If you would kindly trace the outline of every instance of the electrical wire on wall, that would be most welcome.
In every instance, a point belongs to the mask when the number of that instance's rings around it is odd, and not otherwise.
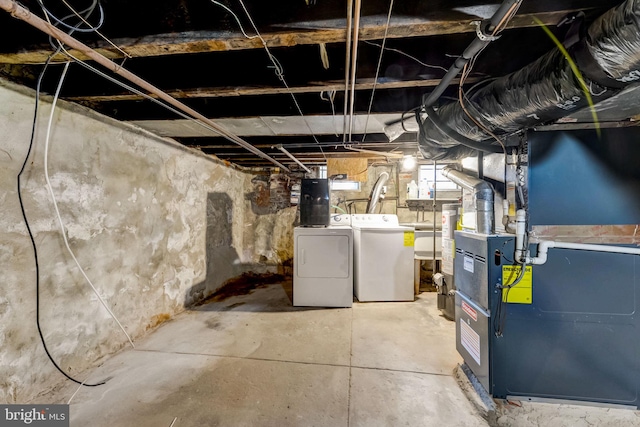
[[[78,384],[90,387],[102,385],[105,381],[94,383],[88,383],[82,382],[72,377],[63,370],[57,363],[49,351],[42,331],[40,319],[40,272],[38,252],[33,233],[26,214],[22,193],[21,178],[25,170],[34,145],[37,120],[39,109],[39,100],[42,81],[52,58],[58,52],[56,51],[48,57],[38,78],[36,85],[36,91],[34,111],[34,115],[28,149],[21,168],[17,176],[17,192],[22,215],[31,243],[34,255],[36,282],[36,324],[39,336],[45,352],[47,356],[56,369],[68,379]]]
[[[43,79],[53,57],[63,49],[61,45],[47,59],[37,81],[33,120],[28,149],[22,166],[17,176],[17,190],[21,211],[34,253],[36,280],[36,325],[41,342],[47,356],[56,369],[68,379],[82,386],[94,387],[104,384],[107,380],[96,383],[88,383],[73,378],[60,367],[51,354],[47,346],[42,329],[40,319],[40,271],[37,247],[26,213],[22,196],[21,178],[24,172],[34,145],[40,102],[40,92]],[[68,61],[64,68],[52,103],[45,145],[45,177],[49,191],[53,197],[47,169],[48,146],[55,107],[69,65]],[[71,16],[60,19],[56,18],[42,6],[47,21],[51,15],[56,22],[62,24],[70,29],[68,35],[77,30],[80,25],[70,26],[64,22]],[[65,243],[77,264],[77,260],[69,248],[61,218],[54,198],[54,204],[65,242]],[[90,7],[82,11],[88,17],[95,9],[96,1]],[[105,307],[123,330],[131,342],[130,338],[108,307]],[[94,286],[90,283],[97,296],[104,303]]]
[[[104,381],[100,383],[96,384],[86,384],[75,379],[71,377],[62,370],[53,359],[46,346],[39,324],[39,277],[39,266],[38,262],[35,242],[27,221],[26,215],[23,210],[23,216],[27,224],[27,228],[29,228],[29,233],[34,249],[34,254],[36,259],[37,273],[37,277],[36,286],[38,291],[37,304],[37,321],[40,334],[45,350],[51,361],[57,369],[69,379],[75,382],[80,385],[93,386],[99,385],[104,383]],[[58,42],[59,46],[55,53],[51,56],[53,57],[61,50],[71,58],[80,64],[86,67],[92,69],[89,65],[83,62],[76,59],[68,52],[66,50],[61,42]],[[53,117],[53,112],[58,98],[59,92],[60,87],[61,89],[61,83],[59,88],[56,92],[56,96],[54,99],[54,105],[52,109],[52,114],[50,118],[50,122],[48,135],[47,140],[48,140],[50,135],[50,131],[51,121]],[[65,243],[68,247],[68,242],[66,242],[66,235],[64,231],[64,226],[58,214],[58,219],[61,225],[62,232],[65,239]],[[171,107],[163,104],[154,98],[153,98],[148,95],[144,94],[145,96],[153,101],[157,102],[164,106],[174,111]],[[115,82],[123,86],[123,84],[114,79],[111,78],[103,73],[101,74],[106,77],[110,80]],[[32,140],[30,146],[29,152],[25,160],[25,167],[30,153],[31,153],[31,147],[33,144],[33,139]],[[203,123],[196,121],[200,124],[211,130],[216,131],[216,130]],[[31,137],[34,138],[35,132],[35,128],[36,124],[34,123],[34,129]],[[34,113],[34,121],[37,119],[37,110],[35,115]],[[140,94],[139,92],[132,88],[128,88],[133,91]],[[37,99],[39,99],[39,91],[40,85],[38,85],[38,95]],[[100,294],[96,293],[96,294],[100,300]],[[54,26],[49,20],[49,24],[53,27]],[[100,74],[101,73],[94,69],[92,70]],[[48,21],[48,15],[44,14]],[[24,210],[23,205],[21,199],[21,205]],[[20,185],[19,178],[18,180],[18,185]],[[50,58],[47,62],[47,65],[50,61]],[[187,118],[194,120],[193,118],[189,117]],[[126,331],[121,327],[125,333],[126,335]],[[114,320],[118,321],[117,320],[114,316]],[[127,336],[131,342],[130,338]]]
[[[133,348],[136,348],[131,338],[115,315],[110,309],[93,284],[78,261],[68,242],[65,227],[60,214],[48,174],[48,154],[53,116],[60,91],[70,63],[68,61],[61,76],[59,84],[53,99],[45,140],[44,172],[46,184],[52,200],[64,242],[65,246],[79,270],[93,291],[99,301],[117,324],[126,337]],[[55,18],[55,22],[61,22],[73,16],[73,14],[61,19]],[[42,5],[46,18],[50,23],[49,17],[53,15],[46,11]],[[56,54],[61,50],[66,51],[60,41]],[[87,18],[93,11],[92,7],[87,10]],[[67,5],[77,16],[78,14],[71,6]],[[93,6],[94,8],[97,2],[100,7],[99,2],[94,1]],[[84,18],[82,22],[90,26]],[[68,34],[74,33],[73,27]],[[82,25],[78,22],[77,26]]]
[[[69,66],[70,62],[67,62],[62,73],[59,84],[52,103],[45,139],[44,168],[44,172],[47,188],[51,198],[64,242],[66,248],[82,275],[93,291],[98,299],[105,309],[114,320],[127,338],[132,347],[136,348],[131,338],[115,315],[110,309],[80,264],[69,244],[64,224],[62,220],[50,180],[48,170],[48,158],[51,135],[51,130],[55,109],[61,88]]]

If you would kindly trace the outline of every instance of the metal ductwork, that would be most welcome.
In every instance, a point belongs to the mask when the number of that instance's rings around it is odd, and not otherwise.
[[[379,176],[372,190],[372,192],[366,208],[366,213],[374,213],[378,203],[383,196],[382,190],[389,178],[389,173],[383,171]]]
[[[463,172],[453,169],[450,167],[445,167],[442,171],[442,175],[461,187],[472,192],[476,211],[476,232],[489,235],[494,233],[495,229],[494,224],[495,213],[494,212],[494,189],[488,182],[474,177]]]
[[[571,69],[571,64],[557,47],[525,68],[500,78],[478,85],[466,94],[469,113],[486,128],[497,134],[507,134],[559,119],[589,105],[588,99],[579,80]],[[593,22],[583,34],[566,43],[568,52],[582,74],[594,104],[617,94],[625,87],[640,80],[640,0],[628,0],[615,8],[610,10]],[[422,113],[418,115],[420,148],[425,158],[435,160],[453,160],[476,155],[479,150],[493,152],[500,148],[487,132],[476,125],[466,114],[458,102],[442,106],[436,113],[427,103]]]

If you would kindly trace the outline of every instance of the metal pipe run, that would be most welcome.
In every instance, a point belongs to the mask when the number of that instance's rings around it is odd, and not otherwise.
[[[491,41],[495,40],[495,36],[488,34],[494,32],[504,21],[513,10],[523,0],[507,0],[502,3],[498,9],[493,15],[485,28],[481,28],[482,22],[478,24],[477,36],[454,63],[449,69],[445,76],[441,80],[439,85],[432,91],[424,102],[425,106],[430,107],[434,105],[442,95],[453,80],[470,60],[487,46]]]
[[[401,153],[381,152],[383,151],[370,150],[366,149],[356,148],[350,145],[348,145],[344,147],[348,150],[354,151],[371,154],[377,155],[389,158],[401,158],[405,157],[405,155]]]
[[[68,46],[81,52],[94,61],[127,80],[194,118],[199,123],[205,127],[216,132],[222,136],[262,158],[266,159],[284,170],[289,171],[285,166],[239,137],[220,126],[205,116],[169,95],[165,92],[134,74],[67,34],[35,15],[13,0],[0,0],[0,8],[10,13],[12,17],[22,20]]]
[[[349,82],[351,59],[351,42],[353,19],[353,4],[354,0],[347,0],[347,24],[346,43],[345,50],[346,48],[345,63],[345,82],[344,101],[343,124],[343,142],[347,142],[347,118],[349,98],[348,97],[350,85]]]
[[[355,14],[353,22],[353,35],[351,59],[352,62],[350,71],[351,73],[350,81],[351,85],[350,98],[349,127],[349,141],[351,141],[352,137],[354,113],[355,91],[358,45],[361,8],[361,0],[355,0]]]
[[[307,167],[298,159],[289,152],[281,145],[280,145],[276,147],[276,148],[286,155],[308,173],[312,173],[312,171]]]
[[[374,214],[378,203],[381,199],[382,193],[383,188],[389,178],[389,172],[383,171],[379,176],[376,182],[372,191],[370,199],[366,209],[366,213]]]

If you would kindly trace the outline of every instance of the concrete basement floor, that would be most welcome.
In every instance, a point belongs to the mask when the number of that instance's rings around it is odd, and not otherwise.
[[[414,303],[377,303],[355,304],[352,309],[309,309],[292,307],[284,287],[277,285],[260,286],[252,292],[203,305],[181,314],[136,343],[136,348],[118,353],[92,372],[87,381],[111,378],[104,386],[79,388],[70,382],[51,396],[43,397],[51,403],[67,403],[71,397],[71,426],[174,426],[470,426],[486,426],[487,422],[479,416],[454,379],[453,370],[461,360],[455,349],[455,324],[442,317],[436,307],[436,293],[422,293]],[[523,407],[503,408],[497,424],[508,426],[567,425],[638,425],[640,418],[633,410],[590,408],[595,415],[585,416],[585,407],[523,403]],[[622,411],[617,419],[608,411]],[[550,419],[560,420],[558,424],[549,423]]]

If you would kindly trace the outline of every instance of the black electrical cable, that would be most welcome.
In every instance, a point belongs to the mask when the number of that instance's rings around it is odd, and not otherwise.
[[[61,47],[58,47],[56,51],[49,55],[37,80],[33,120],[28,150],[21,168],[17,176],[17,192],[22,215],[33,248],[35,265],[36,281],[36,324],[39,336],[45,352],[54,367],[68,379],[80,385],[91,387],[103,385],[107,381],[103,381],[96,383],[88,383],[82,382],[72,377],[61,368],[54,359],[49,351],[42,331],[40,319],[40,272],[37,248],[34,238],[25,210],[21,192],[21,179],[32,151],[34,142],[38,115],[41,86],[44,76],[52,58],[60,52]],[[88,15],[92,14],[96,1],[94,4],[83,12],[88,11]],[[71,28],[71,33],[78,29],[76,28]],[[43,8],[44,10],[44,5],[40,2]]]
[[[499,337],[503,336],[506,324],[507,305],[509,292],[511,289],[521,282],[525,275],[527,265],[524,263],[520,265],[520,269],[519,274],[515,281],[506,286],[504,285],[497,284],[496,287],[500,292],[501,294],[496,307],[494,320],[493,323],[495,335]],[[528,233],[525,238],[524,247],[528,249],[529,243]],[[506,290],[506,292],[502,292]]]
[[[17,176],[17,181],[18,197],[23,219],[27,229],[34,253],[36,280],[36,323],[38,332],[44,349],[49,359],[56,369],[67,378],[75,383],[89,387],[99,386],[105,384],[105,381],[93,384],[88,384],[75,379],[64,371],[60,367],[53,358],[49,351],[41,328],[40,317],[40,273],[38,258],[37,248],[32,231],[27,218],[21,192],[21,177],[27,165],[34,144],[39,106],[40,89],[43,78],[53,56],[59,52],[55,52],[48,57],[40,74],[37,81],[34,114],[30,139],[27,153],[22,166]]]

